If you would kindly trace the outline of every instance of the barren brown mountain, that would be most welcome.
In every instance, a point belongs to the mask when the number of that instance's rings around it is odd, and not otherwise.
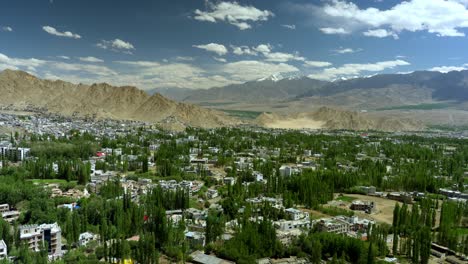
[[[28,107],[40,108],[51,113],[57,113],[67,116],[106,118],[125,120],[134,120],[157,123],[168,129],[175,130],[181,130],[188,126],[208,128],[237,125],[243,122],[217,110],[204,108],[196,105],[177,102],[157,94],[151,96],[138,88],[130,86],[117,87],[104,83],[89,85],[71,83],[58,80],[54,81],[40,79],[23,71],[6,70],[0,73],[0,106],[12,106],[16,109],[22,110]],[[425,127],[421,123],[408,119],[401,119],[386,117],[377,117],[366,114],[326,107],[322,107],[318,111],[312,112],[290,114],[282,113],[264,113],[255,120],[255,124],[267,127],[276,128],[299,129],[303,128],[316,129],[341,129],[362,130],[407,131],[421,130]]]
[[[50,112],[64,115],[91,116],[98,118],[105,118],[151,122],[166,124],[171,123],[178,123],[178,127],[190,126],[207,128],[234,125],[240,123],[237,119],[228,116],[222,112],[204,108],[190,104],[180,103],[170,100],[158,94],[151,96],[135,87],[127,86],[115,87],[105,83],[91,85],[75,84],[62,81],[53,81],[40,79],[25,72],[20,71],[4,70],[0,75],[0,105],[7,106],[12,106],[18,109],[23,109],[28,106],[45,109]]]

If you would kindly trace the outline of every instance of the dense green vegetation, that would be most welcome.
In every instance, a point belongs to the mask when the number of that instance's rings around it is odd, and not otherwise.
[[[295,131],[276,131],[256,132],[248,130],[223,128],[214,130],[187,129],[185,133],[148,132],[142,128],[125,135],[98,138],[85,133],[72,132],[70,137],[57,138],[33,135],[22,140],[12,136],[12,141],[18,146],[31,147],[32,158],[19,164],[9,157],[3,157],[0,173],[0,203],[6,203],[21,211],[21,216],[12,227],[4,221],[0,221],[0,238],[5,240],[13,256],[17,256],[19,263],[44,263],[44,250],[38,253],[29,252],[19,240],[17,232],[18,225],[25,224],[57,223],[61,226],[66,246],[69,251],[59,263],[97,263],[101,259],[105,260],[130,258],[142,263],[157,263],[161,253],[175,261],[187,261],[191,251],[203,247],[190,245],[185,236],[188,220],[184,215],[178,222],[166,216],[166,211],[194,207],[207,210],[206,225],[200,230],[206,237],[205,251],[239,263],[253,263],[257,258],[298,256],[308,258],[313,264],[330,258],[333,263],[370,263],[391,253],[419,263],[427,263],[431,241],[468,254],[467,226],[468,210],[465,204],[445,200],[445,196],[437,195],[439,188],[450,188],[461,192],[465,188],[468,159],[468,146],[464,139],[434,138],[380,134],[364,137],[350,133],[308,134]],[[324,233],[314,228],[285,244],[278,239],[272,222],[290,217],[283,211],[266,202],[254,205],[247,199],[261,197],[281,199],[285,208],[297,207],[313,209],[330,216],[344,215],[351,216],[353,212],[324,204],[332,200],[335,193],[361,192],[358,186],[375,186],[378,191],[417,191],[428,195],[412,205],[396,205],[392,225],[376,224],[367,228],[368,241],[336,234]],[[158,186],[133,197],[122,186],[123,175],[128,180],[151,179],[155,184],[160,180],[198,180],[205,184],[198,193],[190,193],[184,188],[169,190]],[[114,171],[117,177],[106,182],[94,193],[89,186],[92,172],[89,159],[104,147],[113,149],[104,157],[95,162],[95,170]],[[189,155],[209,159],[217,169],[226,171],[226,176],[236,178],[236,184],[224,185],[200,164],[190,164]],[[57,184],[61,191],[89,189],[91,196],[78,199],[51,196],[50,189],[44,188],[44,184]],[[280,165],[309,162],[315,166],[289,176],[281,176]],[[99,234],[99,240],[84,247],[78,247],[78,235],[87,231]],[[220,193],[219,206],[213,206],[206,198],[207,189],[217,189]],[[238,156],[252,157],[252,166],[238,171]],[[76,201],[78,207],[72,211],[56,206]],[[391,251],[386,245],[387,235],[394,236]],[[228,226],[232,226],[231,239],[223,239]],[[306,149],[321,155],[313,157],[303,155]],[[350,203],[354,198],[345,195],[337,199]],[[265,181],[257,181],[253,171],[261,173]],[[126,240],[136,236],[140,237],[138,241]],[[114,154],[117,148],[123,155]],[[209,148],[215,147],[220,150],[215,152]],[[441,208],[440,217],[435,213]],[[154,161],[155,167],[148,166]]]

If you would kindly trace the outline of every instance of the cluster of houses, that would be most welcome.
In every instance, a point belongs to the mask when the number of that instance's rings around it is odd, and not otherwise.
[[[285,211],[289,217],[289,220],[284,219],[278,220],[273,223],[277,231],[277,236],[280,241],[285,244],[292,243],[293,239],[304,233],[307,233],[310,229],[315,228],[319,231],[340,234],[345,234],[345,235],[366,240],[367,238],[367,229],[370,224],[374,224],[374,221],[366,219],[360,219],[356,216],[349,217],[345,216],[339,216],[327,218],[311,219],[308,212],[292,208],[285,209]]]
[[[130,121],[85,119],[65,117],[58,115],[48,113],[46,114],[36,111],[32,111],[37,113],[36,114],[27,116],[21,116],[5,113],[0,113],[0,126],[15,129],[20,129],[32,134],[39,135],[50,135],[56,137],[67,137],[70,131],[78,131],[81,133],[90,133],[97,136],[105,136],[112,137],[118,135],[124,135],[131,131],[135,127],[147,126],[147,123],[135,121]],[[4,108],[0,106],[0,110]]]
[[[166,211],[167,217],[174,225],[183,219],[186,224],[185,238],[193,248],[205,247],[205,238],[204,231],[209,210],[223,210],[218,201],[219,193],[217,188],[221,185],[234,185],[240,178],[233,176],[238,172],[250,172],[256,182],[267,182],[262,172],[254,171],[254,161],[273,160],[291,149],[270,148],[254,145],[250,148],[237,153],[232,150],[223,150],[206,142],[200,141],[195,135],[181,134],[175,137],[171,134],[171,141],[175,140],[176,144],[191,143],[187,153],[176,158],[184,161],[181,171],[198,175],[204,173],[217,179],[219,183],[209,188],[203,188],[204,181],[188,181],[162,180],[154,182],[150,179],[142,178],[132,180],[116,171],[108,171],[96,170],[96,161],[104,162],[108,156],[122,156],[128,161],[137,161],[139,156],[124,154],[122,148],[102,148],[88,161],[91,165],[91,178],[85,190],[71,189],[64,191],[55,184],[46,186],[51,190],[52,197],[68,197],[76,200],[87,197],[92,193],[99,193],[100,188],[108,181],[119,181],[127,194],[131,194],[132,200],[138,202],[139,197],[157,186],[167,190],[183,189],[195,196],[202,188],[206,190],[206,197],[209,201],[210,208]],[[312,219],[307,210],[292,208],[284,208],[282,197],[271,197],[260,196],[245,199],[257,213],[259,207],[266,204],[285,213],[285,218],[273,222],[278,239],[286,245],[296,237],[312,229],[366,239],[368,226],[372,221],[355,217],[340,216],[317,219]],[[130,133],[133,127],[146,124],[129,122],[99,121],[87,123],[84,121],[42,116],[25,119],[10,118],[6,121],[2,121],[0,113],[0,121],[6,124],[24,128],[28,131],[40,135],[47,134],[64,137],[68,136],[68,132],[75,129],[80,132],[88,132],[97,136],[113,137]],[[26,241],[32,250],[37,251],[42,243],[47,243],[51,260],[60,257],[63,252],[60,226],[56,224],[48,224],[20,226],[20,239]],[[288,177],[298,174],[305,170],[314,170],[324,165],[320,161],[324,154],[308,149],[300,150],[296,163],[280,164],[279,176]],[[377,192],[374,186],[360,186],[359,191],[367,195],[385,197],[393,200],[410,203],[421,194],[417,193],[392,192],[388,193]],[[0,155],[14,158],[19,161],[28,157],[30,150],[26,148],[16,148],[8,141],[1,141],[0,146]],[[370,213],[377,211],[375,202],[356,200],[350,204],[350,209]],[[20,213],[6,205],[0,205],[0,211],[3,219],[11,223],[18,219]],[[363,152],[356,154],[356,160],[384,161],[391,165],[392,160],[382,153],[371,156]],[[233,166],[226,166],[218,172],[212,166],[218,162],[218,155],[233,157]],[[439,192],[451,199],[464,200],[468,199],[468,194],[441,188]],[[84,246],[92,241],[100,239],[98,235],[88,232],[79,235],[79,245]],[[231,238],[238,223],[234,220],[226,223],[226,232],[221,238],[227,240]],[[358,169],[352,162],[342,161],[336,164],[337,169],[345,171],[354,171]],[[149,144],[149,151],[156,151],[169,139],[154,139]],[[194,260],[200,259],[199,264],[217,260],[202,253],[198,253],[193,256]],[[0,240],[0,256],[7,255],[7,249],[4,242]],[[367,140],[366,146],[377,148],[381,142]],[[76,203],[59,205],[74,211],[77,207]],[[251,217],[251,221],[259,221],[263,216]],[[452,153],[454,148],[446,148],[445,153]],[[387,173],[392,173],[392,167],[387,165]],[[346,133],[352,132],[326,132],[323,134]],[[370,135],[365,133],[362,138],[369,139]],[[275,131],[266,131],[271,134],[282,133]],[[243,213],[246,208],[239,208],[239,213]],[[149,167],[155,166],[149,158]],[[337,140],[329,144],[339,144]],[[267,258],[263,263],[271,263]],[[54,170],[58,170],[58,166],[54,166]]]

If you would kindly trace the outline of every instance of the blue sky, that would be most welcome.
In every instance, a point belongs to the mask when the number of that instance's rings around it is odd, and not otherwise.
[[[260,0],[238,1],[172,0],[124,1],[120,0],[5,0],[0,3],[0,70],[9,68],[24,70],[43,78],[65,80],[77,83],[107,82],[116,85],[134,85],[143,89],[180,87],[185,88],[205,88],[249,81],[279,73],[297,74],[327,80],[385,73],[410,72],[416,70],[461,70],[468,67],[467,37],[468,31],[468,0],[376,0],[356,1],[334,0]]]

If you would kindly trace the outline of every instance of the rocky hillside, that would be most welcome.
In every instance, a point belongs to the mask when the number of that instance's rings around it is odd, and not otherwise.
[[[323,107],[313,112],[288,114],[268,113],[264,113],[255,120],[256,124],[267,127],[274,128],[287,128],[298,129],[302,128],[317,129],[345,129],[361,131],[373,130],[393,132],[398,131],[419,131],[424,129],[424,125],[422,123],[409,119],[399,119],[387,117],[376,117],[363,113],[348,111],[326,107]]]
[[[27,107],[41,108],[47,111],[64,115],[91,116],[98,118],[107,118],[162,123],[175,122],[183,126],[205,127],[203,128],[236,125],[239,121],[219,111],[208,109],[193,105],[175,102],[157,94],[151,96],[143,91],[131,86],[115,87],[104,83],[90,85],[76,84],[60,81],[43,80],[22,71],[6,70],[0,73],[0,106],[12,106],[18,109],[23,109]]]

